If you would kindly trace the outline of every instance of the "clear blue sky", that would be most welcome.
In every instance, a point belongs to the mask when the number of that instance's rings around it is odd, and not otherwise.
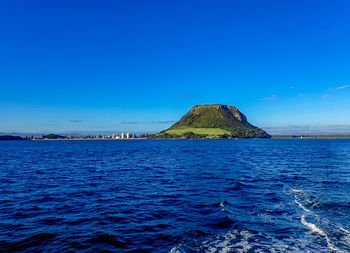
[[[234,105],[247,115],[249,122],[268,129],[308,128],[333,126],[350,127],[350,1],[252,1],[248,0],[236,1],[79,1],[27,1],[5,0],[0,2],[0,132],[52,132],[79,131],[157,131],[168,127],[195,104],[216,103]]]

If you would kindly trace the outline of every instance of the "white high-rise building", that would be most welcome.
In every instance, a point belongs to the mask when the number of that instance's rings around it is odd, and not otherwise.
[[[120,138],[123,139],[126,137],[125,133],[121,133]]]
[[[126,136],[127,139],[131,138],[131,134],[129,133],[127,133]]]

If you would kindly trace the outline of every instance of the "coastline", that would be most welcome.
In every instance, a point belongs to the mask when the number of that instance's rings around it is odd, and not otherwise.
[[[350,139],[350,135],[273,135],[272,134],[271,139]]]
[[[65,139],[34,139],[31,141],[73,141],[77,140],[77,141],[89,140],[102,141],[100,140],[112,141],[116,141],[137,140],[238,140],[259,139],[294,139],[298,140],[311,139],[350,139],[350,136],[303,136],[303,138],[290,136],[273,136],[270,138],[140,138],[118,139],[107,139],[91,138],[87,138]]]

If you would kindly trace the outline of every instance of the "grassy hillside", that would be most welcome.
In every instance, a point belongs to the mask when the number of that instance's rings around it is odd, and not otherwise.
[[[214,105],[205,105],[195,106],[176,123],[168,129],[153,136],[155,138],[269,138],[270,136],[262,130],[250,124],[247,120],[244,114],[241,113],[236,107],[216,104]]]
[[[239,112],[237,108],[228,106],[216,105],[205,105],[201,106],[195,106],[176,123],[169,129],[185,128],[189,127],[200,128],[221,128],[229,131],[237,127],[251,126],[247,121],[245,116]]]
[[[164,131],[168,134],[183,135],[181,134],[189,133],[191,132],[195,134],[214,135],[219,135],[230,134],[230,131],[225,130],[218,128],[182,128],[180,129],[171,129]]]

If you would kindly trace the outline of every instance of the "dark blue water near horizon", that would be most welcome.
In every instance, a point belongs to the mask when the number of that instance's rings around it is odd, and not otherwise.
[[[248,140],[172,140],[26,141],[0,142],[0,252],[228,252],[350,252],[350,140],[342,139],[252,139]]]

